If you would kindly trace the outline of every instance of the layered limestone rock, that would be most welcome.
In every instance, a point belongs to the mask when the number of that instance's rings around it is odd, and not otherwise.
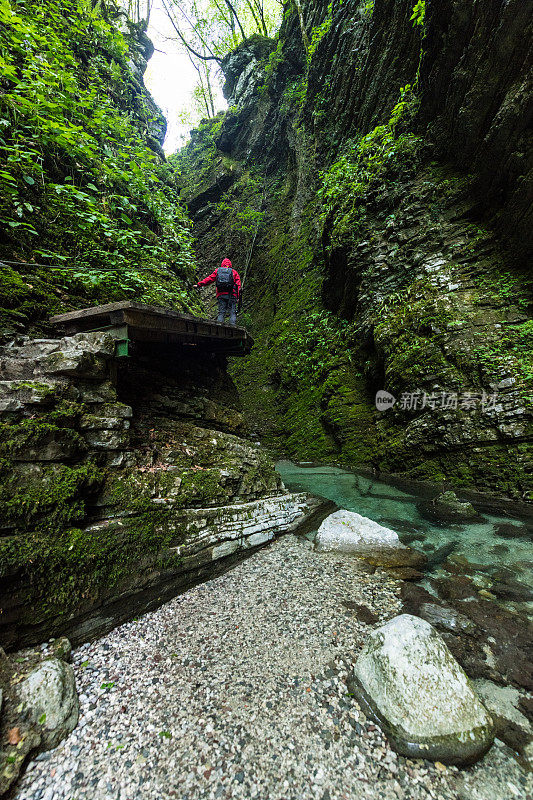
[[[135,355],[121,362],[114,357],[114,340],[105,333],[86,333],[60,339],[36,340],[23,337],[0,350],[0,400],[2,429],[0,498],[2,503],[0,621],[3,642],[11,648],[67,632],[76,641],[93,636],[230,565],[234,559],[298,524],[313,506],[305,495],[288,494],[263,451],[243,436],[243,420],[237,396],[222,357],[185,347],[166,350],[138,347]]]
[[[185,196],[193,216],[199,260],[206,270],[222,249],[238,266],[252,254],[243,306],[257,343],[251,355],[232,370],[251,423],[265,441],[298,460],[338,460],[424,480],[444,482],[530,499],[533,437],[530,292],[526,256],[531,243],[531,210],[525,206],[532,164],[526,142],[528,68],[523,33],[532,22],[523,4],[515,0],[500,13],[479,5],[465,9],[463,3],[427,4],[423,25],[414,24],[413,6],[396,0],[330,5],[324,0],[308,0],[285,15],[278,42],[249,41],[224,60],[228,113],[202,125],[179,157]],[[387,390],[395,401],[385,411],[375,409],[377,390]]]
[[[404,613],[370,633],[368,641],[356,662],[350,684],[363,706],[380,721],[392,744],[399,753],[412,757],[427,758],[453,764],[469,764],[481,757],[491,745],[494,736],[492,719],[476,695],[468,678],[435,630],[424,620]]]

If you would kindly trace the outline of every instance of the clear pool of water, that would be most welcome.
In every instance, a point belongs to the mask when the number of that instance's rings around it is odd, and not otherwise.
[[[466,568],[480,590],[502,587],[502,581],[511,586],[517,582],[515,597],[510,591],[510,597],[498,600],[531,613],[533,605],[527,591],[533,586],[533,520],[515,519],[482,513],[482,520],[458,524],[431,522],[422,516],[417,506],[424,499],[416,493],[400,489],[386,482],[331,466],[304,466],[281,460],[276,467],[288,489],[304,491],[333,501],[341,508],[356,512],[396,531],[403,542],[426,553],[429,559],[428,576],[450,575],[442,565],[468,562]],[[501,525],[514,525],[512,537],[499,535],[496,528]]]

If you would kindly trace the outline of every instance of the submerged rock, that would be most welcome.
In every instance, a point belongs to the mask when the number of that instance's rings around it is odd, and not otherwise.
[[[428,555],[428,565],[433,566],[437,565],[441,563],[456,549],[459,544],[458,540],[454,540],[439,547],[429,554]]]
[[[431,580],[431,586],[438,589],[439,597],[434,596],[421,587],[404,583],[401,588],[403,611],[424,618],[438,629],[455,657],[471,678],[485,678],[503,684],[512,684],[523,690],[533,690],[533,630],[527,619],[478,594],[467,596],[468,588],[476,589],[464,576],[455,576],[451,579]],[[457,586],[462,581],[467,581],[467,586]]]
[[[454,491],[447,491],[437,496],[433,501],[421,501],[417,506],[419,513],[425,518],[431,521],[444,523],[465,522],[470,522],[482,519],[471,503],[460,501]]]
[[[425,531],[423,526],[410,520],[388,517],[381,520],[391,526],[393,529],[408,535],[402,537],[402,541],[409,543],[409,540],[423,539]]]
[[[477,697],[467,676],[435,629],[423,619],[406,614],[402,614],[369,634],[368,640],[356,663],[349,683],[353,692],[365,709],[377,718],[398,753],[412,757],[426,758],[452,764],[472,764],[489,749],[494,737],[492,718]]]
[[[389,567],[388,571],[392,576],[397,578],[403,581],[415,581],[419,580],[423,578],[423,574],[421,571],[409,566],[401,566],[397,567]]]
[[[70,665],[55,657],[44,661],[23,680],[17,690],[17,695],[24,704],[31,722],[40,727],[40,750],[52,749],[73,730],[78,721],[79,705],[73,669]]]
[[[418,585],[404,584],[401,588],[400,595],[402,599],[404,612],[424,619],[440,631],[472,635],[476,634],[476,625],[466,616],[432,595],[425,589]]]
[[[490,588],[491,592],[498,597],[507,600],[519,602],[528,602],[533,600],[533,590],[523,583],[514,579],[514,577],[501,577],[496,574]]]
[[[483,564],[470,561],[463,554],[452,554],[443,565],[443,568],[448,572],[458,574],[463,574],[474,575],[481,572],[481,573],[490,571],[492,567],[491,564]]]
[[[315,542],[316,549],[321,552],[332,551],[353,555],[364,559],[377,566],[392,567],[420,567],[427,561],[425,555],[402,544],[397,534],[392,530],[384,527],[372,520],[350,511],[340,510],[328,516],[321,524]]]
[[[402,543],[406,544],[410,544],[415,541],[419,542],[424,539],[424,534],[420,532],[418,533],[412,533],[402,534],[401,539]],[[401,533],[401,528],[398,528],[400,531]]]
[[[527,538],[532,536],[532,529],[524,524],[501,523],[494,526],[494,532],[496,535],[506,539],[523,538]]]

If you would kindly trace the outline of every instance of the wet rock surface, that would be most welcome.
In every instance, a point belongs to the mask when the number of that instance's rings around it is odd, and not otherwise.
[[[533,538],[533,525],[519,524],[514,524],[510,523],[508,524],[500,524],[495,526],[495,533],[500,536],[507,539],[522,538]]]
[[[140,797],[144,800],[235,798],[268,798],[272,800],[340,800],[347,797],[394,800],[466,800],[460,781],[467,779],[484,788],[483,800],[507,800],[511,797],[526,797],[533,789],[531,778],[500,743],[477,765],[467,770],[397,756],[376,723],[367,718],[346,687],[347,674],[368,636],[368,624],[358,621],[345,601],[367,607],[381,624],[399,613],[398,583],[379,569],[369,576],[361,562],[332,553],[315,554],[307,542],[287,535],[239,565],[232,572],[196,587],[151,613],[75,650],[73,658],[80,695],[81,714],[78,728],[54,751],[42,754],[29,767],[16,793],[17,800],[65,800],[73,796],[81,800]]]
[[[485,679],[477,679],[474,683],[475,690],[492,717],[495,725],[496,735],[520,755],[529,768],[533,768],[533,728],[530,722],[520,709],[521,696],[519,691],[513,687],[507,686],[501,686]]]
[[[443,592],[443,587],[451,587],[458,581],[455,577],[449,581],[431,582],[437,584],[441,596],[437,597],[422,587],[403,583],[401,591],[404,611],[425,617],[440,630],[451,635],[452,626],[456,626],[456,639],[446,638],[451,650],[472,677],[485,677],[503,684],[512,683],[523,689],[530,690],[533,686],[531,675],[532,635],[531,625],[526,618],[505,608],[492,600],[479,595],[471,583],[470,593]]]
[[[429,622],[439,631],[450,650],[469,676],[481,682],[481,686],[489,687],[495,685],[492,695],[498,698],[512,696],[515,707],[520,710],[523,718],[496,711],[497,735],[528,761],[531,730],[527,719],[531,720],[531,692],[533,688],[533,678],[531,668],[533,653],[533,644],[531,624],[527,619],[506,609],[491,599],[480,597],[472,583],[470,593],[466,596],[459,592],[442,591],[443,586],[449,588],[459,579],[454,575],[450,581],[433,582],[440,591],[440,598],[421,587],[411,584],[402,584],[401,591],[404,611],[421,617]]]
[[[207,268],[226,246],[237,255],[249,246],[233,220],[248,207],[265,213],[251,263],[253,278],[248,287],[258,346],[248,361],[234,370],[251,424],[281,450],[295,458],[377,466],[380,470],[447,486],[468,487],[531,501],[533,417],[525,398],[531,396],[530,346],[522,346],[530,328],[527,249],[531,241],[523,188],[531,183],[531,160],[525,140],[529,70],[523,31],[529,31],[530,15],[520,0],[512,0],[498,14],[490,4],[464,6],[460,0],[425,5],[425,26],[412,25],[412,8],[398,0],[381,0],[369,6],[350,2],[333,7],[325,0],[309,0],[285,15],[277,51],[268,58],[244,43],[227,63],[231,110],[208,126],[202,126],[203,146],[187,146],[184,170],[190,172],[187,200],[192,214],[200,264]],[[332,360],[328,376],[298,375],[289,341],[302,342],[310,364],[322,358],[310,334],[322,309],[330,310],[332,324],[353,323],[357,332],[354,342],[344,341]],[[372,181],[363,163],[349,153],[363,152],[384,130],[401,133],[391,151],[391,166]],[[385,414],[375,411],[375,390],[384,389],[397,399]],[[265,180],[249,181],[246,170],[259,166]],[[496,219],[514,239],[513,248],[493,225]],[[307,288],[311,274],[321,288],[321,298]],[[298,292],[287,297],[286,281]],[[305,37],[315,42],[306,55]],[[399,112],[402,125],[390,122]],[[403,153],[400,141],[412,142]]]

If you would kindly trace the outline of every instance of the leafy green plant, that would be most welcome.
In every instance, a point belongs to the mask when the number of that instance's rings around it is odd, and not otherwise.
[[[329,3],[328,10],[328,14],[324,22],[319,25],[314,27],[312,30],[311,38],[307,54],[308,60],[311,60],[320,43],[330,30],[332,23],[332,2]]]
[[[271,52],[264,66],[264,81],[262,85],[258,87],[258,92],[260,96],[266,96],[271,85],[275,74],[280,63],[281,63],[283,56],[283,42],[281,39],[277,41],[276,49]]]
[[[322,205],[322,220],[334,215],[334,238],[341,239],[344,234],[352,235],[354,228],[365,216],[364,196],[369,188],[385,178],[386,174],[393,170],[399,173],[410,171],[417,162],[422,139],[416,135],[408,132],[397,134],[399,125],[415,114],[418,106],[418,100],[412,86],[408,84],[400,90],[400,99],[393,109],[387,124],[378,126],[366,135],[350,141],[346,145],[342,154],[321,177],[321,185],[317,193]]]
[[[119,30],[115,20],[118,11],[83,0],[46,0],[30,4],[0,0],[0,219],[13,251],[23,249],[25,261],[64,266],[47,271],[27,264],[18,269],[35,274],[58,292],[72,290],[85,298],[107,300],[130,295],[191,308],[184,285],[194,272],[190,226],[176,189],[173,171],[164,162],[154,141],[162,121],[129,67],[133,42]]]
[[[410,19],[413,23],[414,26],[423,26],[425,21],[425,16],[426,4],[425,0],[418,0],[413,8],[412,13]]]
[[[280,109],[282,113],[287,113],[291,105],[302,106],[305,100],[307,89],[307,82],[304,76],[299,78],[288,84],[283,93]]]
[[[309,378],[318,379],[322,376],[327,374],[338,359],[338,354],[347,350],[347,340],[353,329],[352,325],[328,311],[318,311],[304,314],[296,327],[288,319],[277,338],[276,347],[283,349],[286,366],[287,377],[302,379]]]

